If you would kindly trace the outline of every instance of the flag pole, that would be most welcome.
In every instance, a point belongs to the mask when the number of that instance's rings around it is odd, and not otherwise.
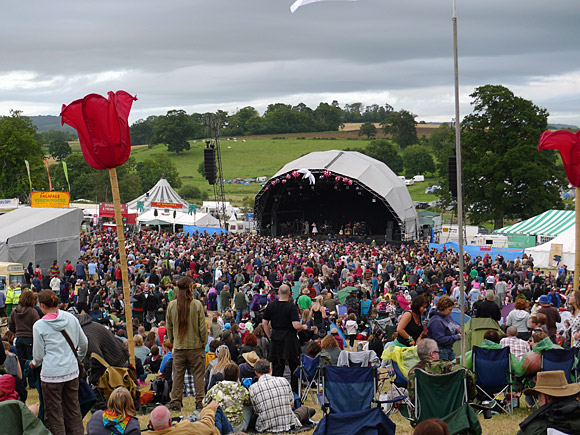
[[[115,219],[122,276],[124,301],[127,336],[130,358],[130,363],[135,367],[135,355],[133,335],[132,315],[130,301],[130,295],[128,275],[127,259],[125,246],[124,231],[123,227],[121,206],[116,168],[109,168],[109,173],[112,191],[115,215]]]
[[[459,95],[459,82],[458,77],[459,73],[458,64],[458,44],[457,29],[456,0],[453,0],[453,15],[452,19],[453,27],[453,43],[454,65],[455,110],[455,124],[456,146],[456,167],[457,189],[458,227],[459,261],[460,308],[461,354],[461,364],[465,366],[466,345],[465,338],[465,299],[464,276],[464,268],[463,247],[464,243],[463,228],[463,202],[462,179],[461,133],[460,118]]]
[[[576,233],[575,238],[575,258],[574,277],[574,281],[573,290],[579,290],[580,262],[580,187],[575,187],[575,191],[576,195],[575,200],[575,229]]]

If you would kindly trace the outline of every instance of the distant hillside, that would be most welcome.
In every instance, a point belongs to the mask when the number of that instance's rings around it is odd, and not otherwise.
[[[66,131],[76,133],[76,130],[67,125],[61,125],[61,118],[58,116],[47,115],[45,116],[28,116],[31,120],[33,124],[37,127],[38,132],[41,133],[46,132],[52,129],[59,131]]]
[[[578,130],[579,128],[578,126],[574,125],[565,124],[561,124],[549,123],[548,125],[548,129],[553,130],[561,129],[565,129]]]

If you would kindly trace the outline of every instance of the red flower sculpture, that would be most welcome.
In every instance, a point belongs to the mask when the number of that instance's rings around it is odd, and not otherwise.
[[[108,100],[97,94],[90,94],[81,99],[75,101],[67,106],[63,105],[61,113],[62,124],[66,123],[77,130],[83,155],[88,164],[95,169],[108,169],[117,167],[126,162],[130,154],[131,148],[128,118],[132,103],[138,99],[124,91],[108,92]]]
[[[569,183],[575,187],[580,187],[580,130],[575,133],[565,130],[559,130],[554,132],[546,131],[541,135],[539,143],[539,150],[548,149],[558,149],[562,158],[564,167]]]

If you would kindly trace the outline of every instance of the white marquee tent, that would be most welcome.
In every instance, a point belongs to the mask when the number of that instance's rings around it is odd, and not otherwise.
[[[534,266],[542,268],[555,267],[555,265],[550,264],[550,254],[553,244],[562,244],[562,255],[560,264],[566,264],[569,270],[573,270],[575,262],[575,225],[572,226],[552,240],[541,245],[525,249],[525,253],[532,256],[534,260]]]
[[[75,208],[70,209],[60,208],[38,208],[22,207],[0,216],[0,261],[21,263],[25,266],[30,262],[38,264],[44,269],[50,267],[55,259],[63,267],[67,259],[75,264],[80,255],[80,228],[83,217],[82,210]]]
[[[181,204],[183,210],[187,211],[189,206],[188,202],[182,199],[165,178],[161,178],[154,187],[144,194],[130,202],[127,205],[129,209],[137,209],[137,202],[142,202],[145,210],[151,209],[151,202],[172,203]]]

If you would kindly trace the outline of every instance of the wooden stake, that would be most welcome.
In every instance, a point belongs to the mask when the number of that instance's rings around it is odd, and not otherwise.
[[[578,279],[580,272],[580,187],[576,187],[576,197],[575,201],[574,212],[576,219],[576,246],[574,258],[574,286],[572,287],[574,290],[578,290]]]
[[[123,226],[121,205],[119,191],[116,168],[110,168],[109,171],[115,214],[115,219],[122,274],[125,314],[127,336],[130,358],[130,362],[135,368],[135,354],[133,336],[132,314],[130,300],[130,292],[128,276],[128,269]]]

